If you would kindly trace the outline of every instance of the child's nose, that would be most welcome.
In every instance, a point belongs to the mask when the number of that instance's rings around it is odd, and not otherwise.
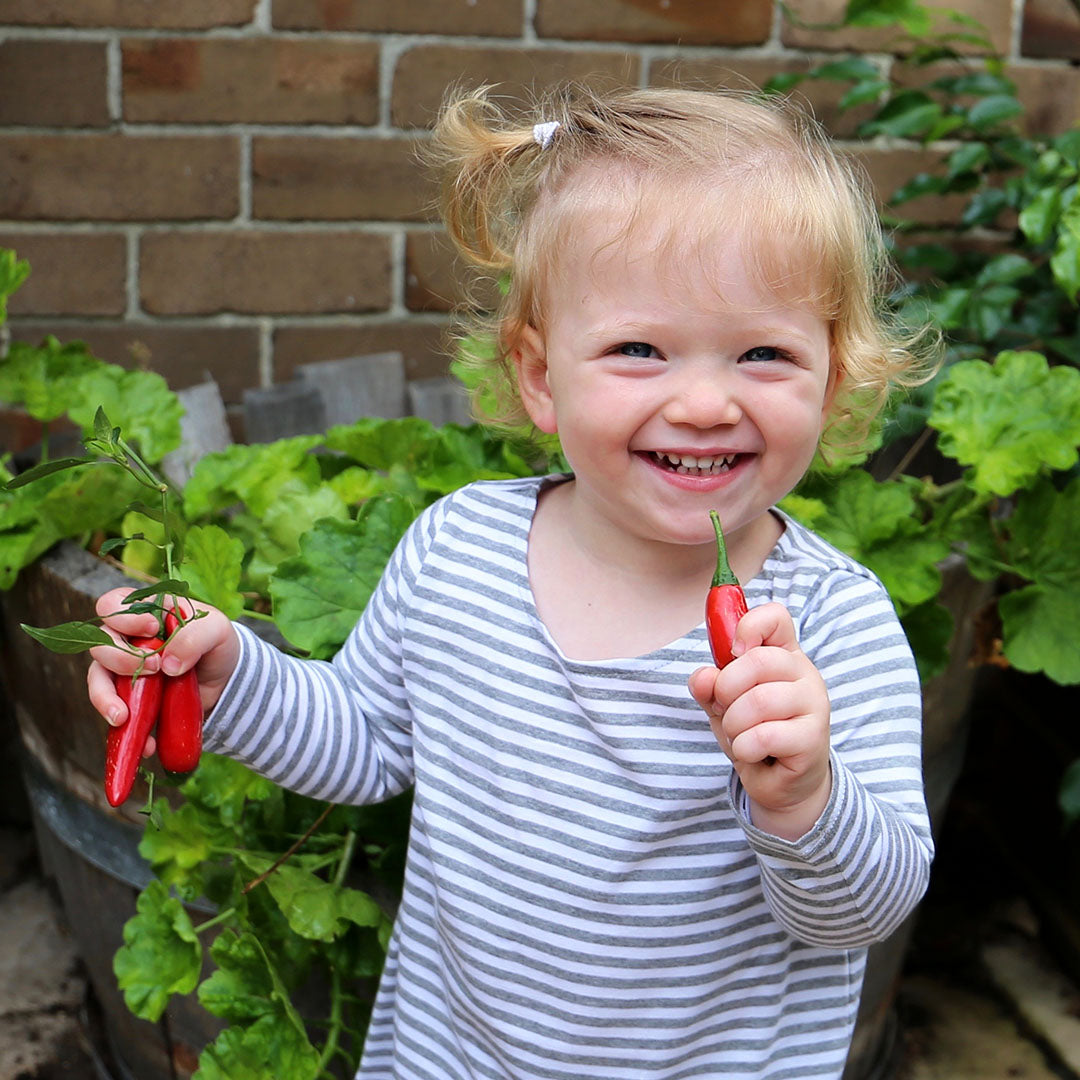
[[[681,380],[669,399],[664,417],[673,424],[684,424],[700,428],[735,425],[742,418],[742,409],[729,380],[711,372],[707,374],[692,374]]]

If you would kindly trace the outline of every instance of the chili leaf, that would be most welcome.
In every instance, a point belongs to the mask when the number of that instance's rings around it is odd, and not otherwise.
[[[47,648],[56,653],[65,654],[75,654],[100,645],[113,645],[114,641],[107,632],[91,621],[72,621],[44,628],[33,627],[25,624],[20,624],[22,630]]]
[[[201,972],[202,948],[188,915],[179,900],[169,895],[166,884],[153,879],[138,897],[136,915],[127,921],[123,930],[124,944],[114,956],[113,969],[129,1010],[142,1019],[158,1021],[173,993],[187,994],[194,990]]]
[[[56,459],[38,464],[18,474],[4,485],[7,490],[13,490],[57,472],[84,465],[95,464],[91,459],[84,457],[80,458],[70,458]]]
[[[179,579],[163,579],[130,592],[122,599],[125,604],[164,593],[173,596],[188,596],[190,591],[187,582]]]
[[[928,423],[939,432],[940,451],[971,467],[970,483],[977,493],[1005,496],[1030,484],[1046,469],[1068,469],[1078,460],[1077,445],[1080,441],[1080,370],[1061,366],[1051,368],[1039,352],[1001,352],[993,365],[978,360],[960,361],[951,366],[939,385]]]

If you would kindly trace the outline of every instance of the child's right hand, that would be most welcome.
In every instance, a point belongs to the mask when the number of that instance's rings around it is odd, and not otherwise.
[[[207,612],[205,616],[185,624],[174,636],[161,653],[147,658],[143,670],[149,672],[161,669],[168,675],[177,675],[196,667],[204,716],[213,709],[238,662],[240,646],[236,632],[230,620],[221,612],[207,605],[181,599],[180,605],[186,619],[194,609]],[[91,705],[111,724],[117,727],[128,719],[128,709],[116,690],[115,675],[131,676],[139,666],[139,658],[118,648],[99,646],[90,650],[92,661],[86,677]],[[96,603],[96,612],[104,618],[103,627],[114,639],[156,636],[160,630],[154,614],[127,614],[123,612],[123,598],[132,590],[128,587],[115,589],[103,594]],[[147,741],[144,755],[152,754],[156,748],[152,735]]]

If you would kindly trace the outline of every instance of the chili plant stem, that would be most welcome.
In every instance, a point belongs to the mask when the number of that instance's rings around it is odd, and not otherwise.
[[[235,905],[223,911],[194,928],[196,933],[200,934],[205,930],[224,922],[235,914],[236,910]]]

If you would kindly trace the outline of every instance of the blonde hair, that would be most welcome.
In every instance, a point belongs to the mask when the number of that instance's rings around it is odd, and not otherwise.
[[[838,387],[822,442],[823,452],[863,440],[894,386],[913,386],[929,377],[933,343],[892,323],[883,309],[891,269],[869,183],[855,163],[838,152],[818,125],[787,99],[744,92],[664,88],[601,91],[571,84],[538,101],[528,113],[495,102],[491,87],[451,93],[440,114],[426,156],[440,178],[440,211],[451,239],[479,281],[497,279],[505,286],[493,311],[468,304],[467,333],[491,347],[459,349],[459,360],[489,423],[515,425],[528,421],[517,394],[512,358],[526,326],[544,326],[544,285],[557,271],[559,257],[585,215],[610,202],[613,189],[630,195],[631,214],[622,236],[650,209],[683,205],[691,193],[699,210],[674,239],[694,238],[705,244],[711,231],[743,228],[753,239],[753,268],[770,287],[812,305],[829,324]],[[714,192],[728,193],[722,218],[711,222],[703,209]],[[534,135],[535,122],[558,123],[546,149]]]

